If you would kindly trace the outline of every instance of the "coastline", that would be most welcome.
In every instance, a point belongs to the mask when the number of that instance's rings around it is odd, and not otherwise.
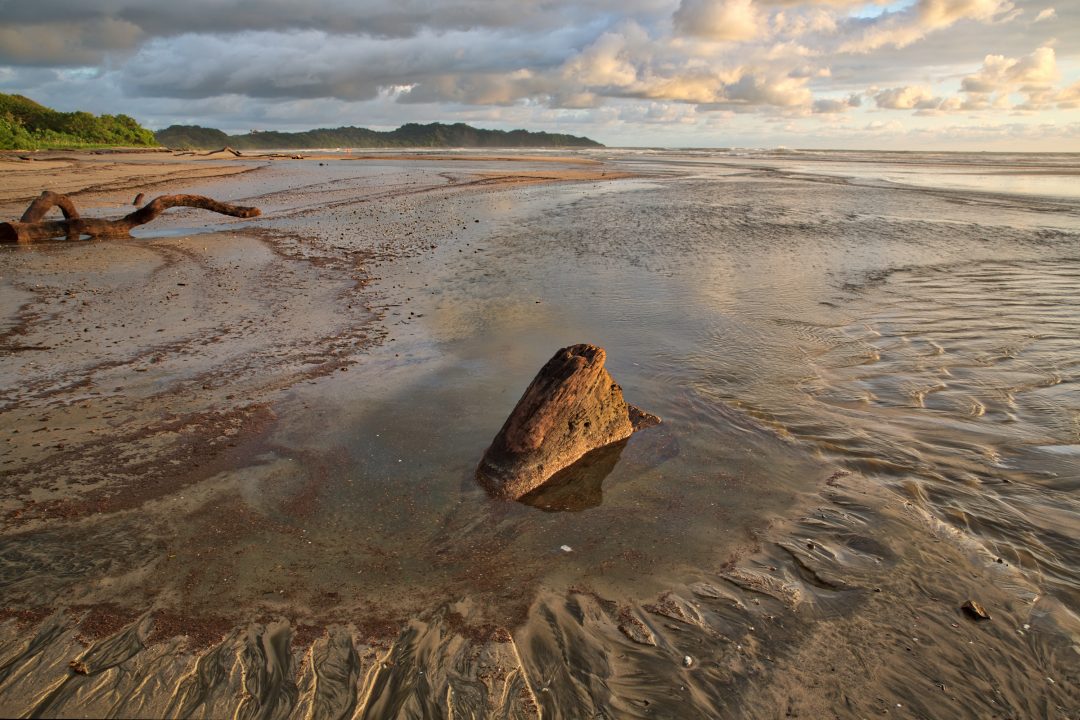
[[[411,163],[394,158],[370,172],[358,163],[273,162],[250,174],[205,181],[202,192],[258,199],[267,212],[258,223],[222,222],[192,211],[163,216],[134,241],[5,248],[4,307],[22,307],[3,335],[13,403],[3,408],[4,460],[18,463],[1,505],[7,517],[4,708],[48,715],[78,706],[100,714],[163,715],[263,713],[269,716],[422,714],[571,715],[594,713],[770,717],[785,709],[811,717],[837,710],[958,714],[979,696],[1037,715],[1068,706],[1070,615],[1026,575],[1020,558],[997,556],[936,516],[918,487],[857,433],[852,457],[801,447],[791,436],[835,438],[812,419],[708,402],[722,381],[686,388],[676,372],[699,358],[651,367],[644,357],[613,356],[613,376],[633,393],[661,375],[645,405],[689,428],[696,405],[717,421],[678,438],[662,427],[624,447],[615,474],[599,477],[603,498],[575,498],[589,513],[550,513],[514,504],[487,505],[468,473],[523,386],[564,330],[616,326],[628,299],[656,296],[656,277],[688,272],[687,287],[727,294],[738,288],[734,262],[701,269],[648,263],[649,232],[629,235],[597,206],[605,194],[655,189],[646,178],[611,184],[543,169]],[[779,326],[749,337],[753,365],[780,347],[827,358],[850,311],[820,310],[832,324]],[[709,327],[731,367],[739,367],[740,327]],[[784,258],[750,274],[787,302]],[[571,294],[562,275],[573,262],[599,277],[586,293]],[[697,473],[672,470],[698,436],[710,453]],[[957,610],[972,595],[994,609],[994,623],[976,625]],[[603,324],[581,324],[572,314],[581,301],[613,308]],[[648,335],[631,328],[622,348],[641,348],[666,316],[649,314]],[[681,315],[697,294],[644,308]],[[900,476],[901,494],[888,490],[876,473]],[[615,255],[634,271],[607,279]],[[864,346],[840,367],[865,367]],[[99,207],[123,203],[129,187]],[[864,407],[841,395],[838,408]],[[486,340],[469,340],[481,322]]]

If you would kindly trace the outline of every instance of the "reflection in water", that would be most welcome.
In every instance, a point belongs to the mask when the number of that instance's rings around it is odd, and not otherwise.
[[[603,501],[603,484],[621,462],[621,473],[625,476],[640,476],[679,455],[679,437],[665,425],[657,425],[646,429],[625,440],[592,451],[570,466],[557,473],[546,483],[520,498],[518,502],[546,512],[578,512],[600,506]]]
[[[552,476],[546,483],[519,498],[517,502],[548,512],[578,512],[599,506],[603,499],[603,482],[614,469],[626,444],[625,440],[589,452],[575,463]]]

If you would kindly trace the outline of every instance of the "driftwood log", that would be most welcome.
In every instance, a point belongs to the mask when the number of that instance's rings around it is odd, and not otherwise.
[[[545,364],[524,394],[486,452],[477,470],[477,479],[493,496],[517,499],[543,484],[559,471],[571,465],[591,451],[625,439],[638,430],[660,422],[659,418],[626,404],[620,388],[604,367],[606,353],[602,348],[586,343],[561,349]]]
[[[193,207],[235,217],[248,218],[258,216],[260,212],[259,208],[239,206],[220,202],[203,196],[182,194],[161,196],[120,219],[81,218],[70,197],[46,190],[33,201],[19,221],[0,223],[0,244],[26,244],[60,238],[75,240],[85,237],[96,238],[114,238],[127,237],[133,228],[150,222],[171,207]],[[47,221],[42,219],[55,206],[63,212],[64,220]]]

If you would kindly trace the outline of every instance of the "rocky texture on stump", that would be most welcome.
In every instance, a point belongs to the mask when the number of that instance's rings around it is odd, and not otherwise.
[[[606,352],[595,345],[581,344],[561,349],[547,362],[527,389],[486,453],[477,470],[477,480],[495,496],[516,499],[541,485],[559,471],[569,466],[590,451],[626,439],[637,430],[660,422],[659,418],[627,405],[620,389],[604,367]]]

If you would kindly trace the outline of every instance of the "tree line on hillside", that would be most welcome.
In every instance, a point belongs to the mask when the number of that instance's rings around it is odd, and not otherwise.
[[[23,96],[0,93],[0,149],[32,150],[37,149],[95,147],[150,147],[159,145],[153,133],[142,127],[132,118],[123,114],[96,116],[85,111],[60,112],[39,104]]]
[[[324,128],[294,133],[270,131],[255,131],[240,135],[228,135],[220,130],[191,125],[175,125],[155,133],[142,127],[132,118],[124,114],[96,116],[84,111],[62,112],[49,108],[23,96],[0,93],[0,149],[24,150],[99,147],[152,147],[160,145],[178,149],[218,149],[228,146],[241,150],[272,149],[431,147],[504,148],[577,147],[604,147],[589,138],[558,133],[477,129],[463,123],[406,124],[393,131],[378,131],[357,127]]]
[[[180,149],[219,149],[227,146],[239,150],[336,148],[453,147],[483,148],[544,147],[604,147],[589,138],[563,134],[517,130],[508,131],[478,129],[462,123],[449,125],[440,123],[422,124],[410,123],[391,131],[378,131],[357,127],[325,128],[293,133],[270,131],[254,131],[240,135],[229,135],[218,129],[186,125],[174,125],[156,133],[158,142],[168,147]]]

